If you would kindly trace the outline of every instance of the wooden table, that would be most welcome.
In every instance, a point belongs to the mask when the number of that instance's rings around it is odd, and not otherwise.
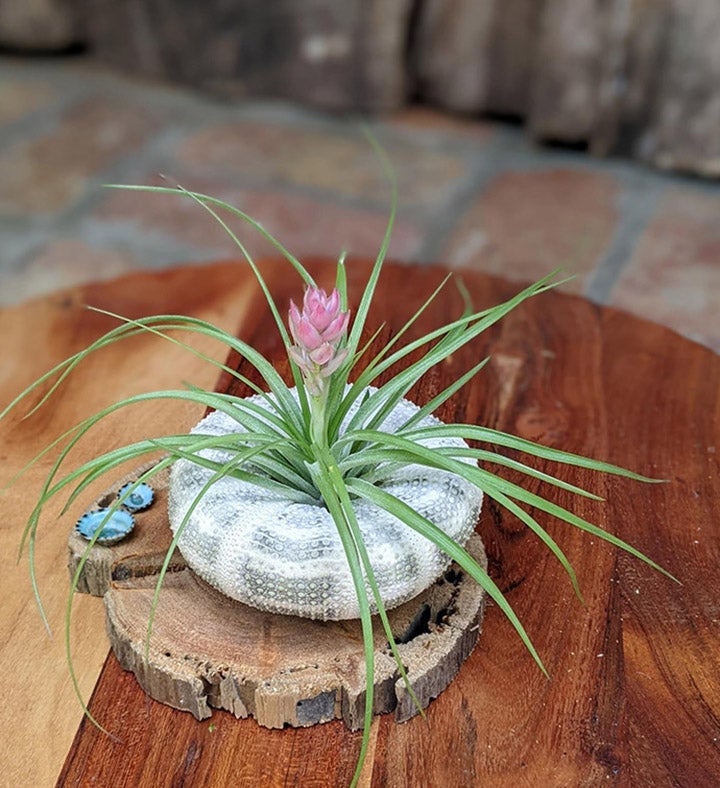
[[[710,786],[720,784],[720,473],[720,358],[660,326],[558,292],[529,301],[474,345],[432,373],[413,396],[424,401],[449,376],[490,352],[494,360],[469,389],[444,411],[445,418],[486,424],[566,450],[585,453],[670,481],[652,486],[565,468],[560,475],[606,497],[605,503],[575,500],[558,490],[548,496],[631,542],[683,580],[680,587],[630,557],[563,524],[541,517],[575,565],[587,605],[579,605],[561,568],[517,520],[489,504],[478,526],[489,552],[491,571],[525,624],[553,678],[543,677],[498,609],[490,607],[479,644],[449,689],[431,705],[427,717],[399,725],[387,716],[375,719],[364,784],[380,786],[654,785]],[[10,785],[180,786],[344,785],[350,780],[361,739],[338,722],[302,729],[268,730],[221,712],[205,723],[146,699],[132,675],[123,673],[107,650],[101,600],[81,595],[75,599],[72,629],[73,652],[80,685],[98,719],[123,740],[120,744],[83,721],[64,664],[62,629],[68,585],[65,563],[66,535],[87,500],[60,519],[45,517],[38,546],[38,575],[55,639],[48,641],[34,607],[25,564],[14,564],[20,530],[50,461],[44,460],[4,496],[0,536],[2,562],[1,655],[5,683],[0,711],[0,783]],[[247,269],[237,264],[215,264],[140,275],[65,291],[0,313],[2,405],[32,379],[112,326],[112,321],[82,308],[83,302],[132,316],[169,312],[196,314],[237,332],[282,365],[282,348]],[[3,477],[10,477],[54,435],[103,405],[134,392],[192,383],[213,387],[216,373],[192,356],[146,336],[111,348],[86,363],[43,411],[20,423],[18,413],[0,426]],[[130,410],[102,427],[73,455],[76,462],[119,443],[189,427],[201,413],[185,404]],[[442,277],[440,269],[387,267],[374,309],[375,326],[385,319],[387,338]],[[497,278],[468,273],[463,275],[478,307],[498,302],[519,288]],[[301,289],[286,267],[268,263],[265,269],[281,306]],[[461,301],[451,284],[422,320],[424,328],[457,315]],[[358,295],[368,269],[357,260],[349,265],[352,292]],[[223,360],[225,349],[198,340],[197,346]],[[328,270],[319,264],[313,267],[326,284]]]

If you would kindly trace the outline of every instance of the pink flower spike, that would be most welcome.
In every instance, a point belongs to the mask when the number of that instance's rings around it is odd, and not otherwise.
[[[335,351],[331,344],[325,343],[318,348],[309,352],[310,359],[319,366],[322,366],[328,363],[333,357]]]
[[[328,312],[334,315],[338,314],[340,309],[340,295],[338,290],[334,288],[329,297],[326,304],[326,308]]]
[[[307,315],[324,312],[327,300],[327,296],[324,290],[320,288],[311,287],[307,287],[304,293],[303,302],[303,312]]]
[[[296,343],[299,343],[299,338],[297,334],[296,327],[301,322],[301,315],[300,311],[292,299],[290,305],[288,318],[288,322],[292,336]]]
[[[306,317],[319,332],[323,332],[334,316],[328,314],[321,306],[317,308],[309,309],[305,311]]]
[[[322,336],[307,317],[302,316],[295,328],[298,344],[309,350],[314,350],[324,343]]]
[[[339,293],[335,289],[328,298],[324,290],[319,288],[308,288],[305,292],[303,313],[312,323],[317,330],[322,332],[338,314],[340,302]]]
[[[343,349],[338,351],[335,355],[322,369],[320,373],[323,378],[327,378],[340,367],[348,355],[348,349]]]
[[[327,342],[336,342],[345,333],[349,319],[349,313],[345,312],[338,315],[322,332],[323,339]]]
[[[303,306],[304,310],[311,310],[323,305],[327,299],[327,295],[323,289],[311,286],[307,286],[304,292],[303,301]]]
[[[325,290],[315,287],[307,287],[304,294],[302,311],[291,300],[288,318],[290,331],[295,344],[288,349],[290,358],[299,368],[310,393],[314,396],[321,397],[326,389],[325,381],[344,361],[348,355],[348,350],[339,347],[345,336],[349,321],[350,313],[341,311],[341,296],[335,287],[328,296]]]
[[[308,358],[299,351],[297,347],[291,345],[288,349],[289,356],[298,366],[303,371],[309,370],[310,366]]]

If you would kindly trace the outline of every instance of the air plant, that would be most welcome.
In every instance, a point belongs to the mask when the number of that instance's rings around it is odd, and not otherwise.
[[[545,528],[521,504],[564,521],[634,555],[665,574],[665,570],[624,541],[550,501],[494,474],[478,463],[494,463],[579,495],[597,499],[593,494],[489,448],[471,448],[466,441],[481,442],[546,460],[647,482],[652,480],[614,465],[553,449],[476,424],[445,424],[425,419],[461,390],[486,364],[485,358],[426,402],[393,433],[382,431],[383,421],[429,369],[473,340],[523,302],[559,285],[555,272],[493,308],[475,312],[470,306],[455,320],[403,345],[399,342],[442,289],[446,279],[388,344],[368,359],[371,343],[360,346],[374,294],[382,269],[394,221],[396,200],[394,178],[386,167],[393,189],[393,203],[384,239],[357,308],[351,316],[343,255],[338,261],[335,285],[329,294],[318,287],[307,268],[247,214],[211,196],[170,187],[120,187],[185,196],[200,205],[231,235],[257,279],[287,350],[293,385],[289,385],[266,358],[240,339],[203,320],[179,315],[162,315],[133,320],[116,315],[118,326],[41,377],[6,408],[1,417],[42,386],[47,389],[33,410],[42,406],[78,365],[99,350],[131,336],[150,333],[196,354],[178,335],[185,331],[212,337],[236,351],[264,380],[260,387],[238,371],[205,356],[205,360],[237,378],[256,395],[247,399],[191,387],[135,395],[111,405],[56,438],[19,475],[52,450],[58,454],[25,526],[21,548],[28,545],[31,583],[46,624],[35,576],[34,559],[37,528],[46,503],[64,493],[67,509],[94,481],[127,463],[162,454],[160,459],[123,490],[96,527],[72,580],[66,618],[66,646],[71,677],[80,698],[70,656],[69,621],[72,599],[89,554],[106,523],[135,491],[181,459],[210,471],[200,497],[222,479],[232,477],[286,498],[325,507],[337,528],[355,590],[364,640],[366,692],[362,746],[352,785],[356,784],[367,752],[373,705],[374,656],[371,617],[376,610],[409,691],[413,692],[403,668],[374,571],[352,504],[358,500],[370,502],[431,542],[475,580],[506,615],[541,670],[547,672],[524,627],[496,584],[460,543],[450,537],[436,524],[383,487],[387,469],[411,464],[452,474],[477,488],[529,526],[561,564],[580,598],[578,583],[569,560]],[[104,417],[136,403],[179,398],[228,415],[238,427],[231,435],[180,434],[144,440],[106,452],[67,472],[63,463],[73,447]],[[250,254],[218,212],[222,211],[247,222],[275,247],[298,274],[305,288],[301,308],[291,302],[287,323]],[[153,613],[171,557],[192,513],[193,505],[179,523],[156,584]],[[427,446],[435,439],[453,439],[441,448]],[[421,357],[403,367],[403,362],[419,350]],[[377,380],[389,370],[395,373],[380,386]],[[150,615],[146,647],[152,634]],[[209,451],[222,452],[223,461]]]

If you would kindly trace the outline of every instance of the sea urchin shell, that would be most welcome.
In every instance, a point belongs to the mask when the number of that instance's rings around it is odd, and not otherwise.
[[[329,621],[359,617],[357,598],[347,561],[333,518],[323,505],[293,502],[278,494],[232,477],[225,477],[211,485],[190,515],[177,544],[188,565],[207,582],[230,597],[262,610]],[[353,505],[385,607],[392,608],[412,598],[434,582],[450,564],[450,559],[433,543],[378,506],[358,498]],[[413,465],[398,468],[383,484],[384,490],[401,499],[462,545],[473,531],[482,504],[482,492],[463,479],[445,471]],[[171,527],[175,533],[214,471],[184,459],[176,461],[170,477],[168,514]],[[191,431],[198,435],[222,435],[238,431],[238,423],[224,412],[211,412]],[[412,403],[403,399],[388,416],[380,429],[393,433],[419,409]],[[441,438],[422,441],[427,446],[467,446],[461,439]],[[222,464],[230,459],[227,453],[209,449],[201,454]],[[419,427],[440,423],[432,416],[419,421]],[[251,400],[264,403],[260,397]]]

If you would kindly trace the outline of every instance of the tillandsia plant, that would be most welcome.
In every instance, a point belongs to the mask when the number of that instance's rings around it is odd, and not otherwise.
[[[577,579],[568,559],[549,533],[521,504],[566,522],[630,553],[667,575],[662,568],[621,539],[548,500],[490,472],[479,463],[494,463],[587,498],[597,496],[489,448],[472,448],[467,442],[480,442],[555,462],[644,481],[654,481],[611,464],[556,450],[476,424],[444,424],[432,415],[483,368],[486,358],[421,406],[403,405],[406,393],[435,365],[470,342],[528,298],[538,296],[559,283],[554,273],[493,308],[475,312],[469,305],[457,319],[403,345],[399,342],[446,284],[446,278],[392,340],[371,357],[373,338],[360,345],[394,223],[396,198],[393,174],[387,170],[393,189],[393,204],[385,236],[363,293],[351,315],[343,254],[338,261],[335,287],[328,293],[319,287],[305,266],[247,214],[210,196],[170,187],[121,187],[185,196],[203,207],[230,234],[257,278],[288,354],[292,383],[285,382],[268,359],[242,340],[201,319],[176,315],[162,315],[134,320],[115,315],[120,325],[44,375],[11,403],[2,416],[33,392],[44,391],[33,411],[42,406],[76,366],[96,352],[127,337],[150,333],[197,354],[178,334],[189,332],[214,338],[237,352],[261,376],[265,386],[257,385],[239,371],[203,355],[205,359],[241,381],[254,395],[243,398],[193,387],[140,394],[112,404],[56,438],[28,467],[53,450],[58,453],[25,527],[21,549],[28,544],[32,585],[42,613],[34,566],[36,534],[44,506],[57,496],[66,495],[65,510],[94,482],[127,462],[160,458],[124,489],[103,517],[93,523],[87,548],[72,579],[66,619],[66,645],[71,676],[77,690],[70,652],[69,621],[72,599],[90,552],[111,518],[157,474],[173,466],[179,488],[183,488],[183,468],[197,479],[190,498],[169,506],[174,535],[156,584],[153,614],[173,550],[183,542],[195,514],[216,488],[230,481],[282,505],[308,507],[330,521],[340,545],[363,635],[366,691],[362,745],[353,784],[357,782],[368,747],[373,705],[374,652],[372,614],[377,613],[408,690],[413,695],[386,613],[389,606],[408,596],[388,599],[358,515],[358,506],[368,507],[429,545],[442,557],[435,570],[435,578],[452,559],[485,590],[509,619],[540,669],[546,671],[525,629],[493,580],[462,544],[473,530],[482,494],[489,496],[528,526],[558,559],[580,597]],[[137,403],[177,399],[194,402],[218,414],[231,428],[217,431],[199,424],[191,433],[148,439],[109,451],[67,472],[63,467],[70,450],[109,414]],[[437,521],[397,493],[393,475],[411,466],[462,488],[460,497],[470,500],[470,528],[463,526],[454,537]],[[277,249],[298,274],[304,287],[302,307],[291,302],[286,322],[254,260],[218,212],[224,212],[247,222]],[[294,613],[274,587],[265,609]],[[317,618],[315,597],[301,600]],[[381,385],[377,382],[387,371],[395,373]],[[151,639],[152,616],[148,624],[146,649]],[[192,539],[186,538],[187,551],[192,554]],[[329,618],[346,615],[332,610]],[[403,366],[413,354],[421,357]],[[385,424],[395,418],[391,431]]]

